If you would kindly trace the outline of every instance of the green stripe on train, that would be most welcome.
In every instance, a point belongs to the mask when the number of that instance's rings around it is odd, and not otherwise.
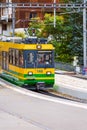
[[[24,75],[22,75],[22,78],[26,78],[27,76],[27,79],[19,79],[16,77],[18,74],[17,73],[13,73],[16,75],[15,77],[10,74],[9,74],[5,72],[2,74],[3,77],[10,81],[19,85],[27,84],[32,85],[34,85],[39,82],[45,82],[45,84],[51,85],[49,84],[54,84],[54,74],[50,75],[52,76],[46,76],[45,74],[41,75],[43,74],[39,75],[41,74],[36,74],[32,76]],[[11,70],[10,73],[12,73]]]

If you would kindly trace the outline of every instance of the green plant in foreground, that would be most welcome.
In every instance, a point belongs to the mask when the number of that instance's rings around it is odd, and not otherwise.
[[[58,85],[54,84],[53,88],[56,92],[58,89]]]

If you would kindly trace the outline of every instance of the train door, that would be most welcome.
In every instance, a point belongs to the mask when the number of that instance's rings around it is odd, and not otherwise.
[[[35,68],[35,61],[34,63],[35,59],[35,55],[34,51],[29,50],[25,50],[27,51],[24,51],[24,56],[25,62],[24,60],[25,64],[25,68]]]

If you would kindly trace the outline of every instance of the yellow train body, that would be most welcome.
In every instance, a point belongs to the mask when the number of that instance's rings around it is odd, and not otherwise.
[[[25,85],[29,86],[29,88],[36,88],[37,86],[39,87],[43,87],[43,86],[47,88],[50,87],[52,87],[54,83],[54,46],[53,48],[52,44],[26,44],[22,43],[4,42],[0,42],[0,75],[4,78],[10,81],[20,85],[20,86]],[[43,57],[44,61],[41,63],[39,63],[40,59],[41,61]]]

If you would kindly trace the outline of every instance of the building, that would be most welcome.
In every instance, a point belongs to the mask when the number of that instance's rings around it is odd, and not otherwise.
[[[6,2],[11,4],[8,5],[11,7],[7,8],[1,8],[0,11],[0,17],[1,15],[0,22],[0,34],[9,35],[10,35],[12,28],[15,28],[13,27],[14,25],[12,24],[15,24],[15,27],[18,28],[27,28],[30,21],[31,23],[32,19],[32,18],[37,17],[41,17],[39,18],[43,20],[44,18],[45,13],[53,13],[53,9],[45,8],[25,8],[23,7],[19,8],[15,8],[15,10],[13,10],[12,5],[12,3],[18,3],[16,4],[23,3],[36,3],[34,2],[39,3],[52,3],[55,1],[53,0],[25,0],[27,1],[21,0],[1,0],[1,2],[6,3]],[[59,1],[60,0],[56,0],[57,4]],[[57,11],[59,11],[58,9]]]
[[[28,27],[28,23],[33,19],[31,18],[37,17],[41,17],[39,18],[43,20],[45,12],[46,13],[53,13],[53,10],[52,9],[42,8],[19,8],[17,9],[16,10],[16,15],[15,13],[16,17],[16,24],[15,22],[16,28],[24,27],[22,28],[24,28]],[[13,2],[20,2],[18,3],[22,2],[25,3],[29,2],[44,3],[53,3],[54,0],[25,0],[27,1],[21,0],[13,0]],[[59,2],[59,0],[57,0],[55,1]]]
[[[11,30],[12,30],[12,8],[10,7],[11,8],[2,7],[4,8],[0,8],[0,34],[7,35],[9,35]],[[1,2],[4,2],[2,3],[7,2],[11,3],[11,0],[1,0]],[[11,6],[11,5],[10,4],[10,6]]]

